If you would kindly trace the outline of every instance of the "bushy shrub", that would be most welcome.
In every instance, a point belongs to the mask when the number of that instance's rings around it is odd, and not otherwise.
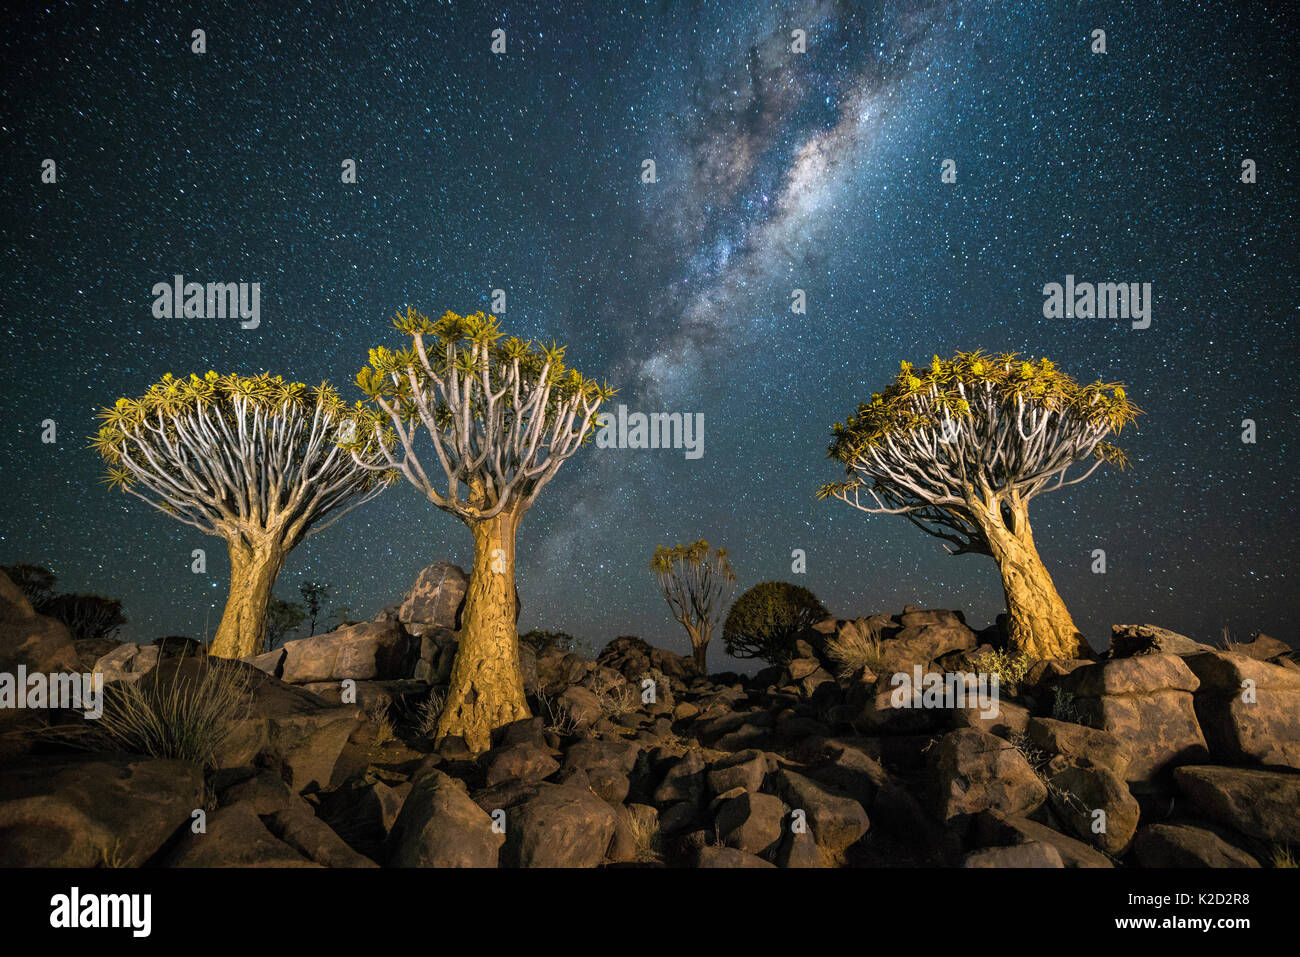
[[[57,581],[56,576],[47,568],[26,563],[18,563],[8,566],[0,566],[0,571],[4,572],[22,593],[34,610],[40,613],[47,602],[53,597],[55,585]]]
[[[95,595],[81,594],[60,594],[46,601],[40,612],[63,622],[76,640],[95,640],[113,637],[127,621],[123,615],[120,601]]]
[[[792,659],[794,642],[805,635],[816,622],[829,616],[829,612],[809,589],[786,582],[768,581],[754,586],[742,594],[732,606],[723,627],[723,638],[726,652],[731,656],[744,659],[756,658],[775,665],[784,665]]]
[[[978,672],[988,674],[998,674],[1001,686],[1017,686],[1023,681],[1036,659],[1031,656],[1009,650],[983,652],[970,657],[970,663]]]

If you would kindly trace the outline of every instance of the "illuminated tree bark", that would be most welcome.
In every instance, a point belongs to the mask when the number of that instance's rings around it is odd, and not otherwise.
[[[515,542],[521,519],[564,462],[593,434],[596,410],[614,392],[565,367],[562,347],[539,348],[513,337],[503,341],[496,318],[480,312],[463,317],[449,311],[436,323],[410,308],[394,323],[413,340],[406,350],[374,349],[356,382],[375,406],[368,433],[377,438],[382,461],[362,467],[399,472],[433,504],[467,524],[474,538],[475,557],[462,615],[462,628],[447,698],[435,732],[435,744],[456,735],[476,754],[489,749],[494,729],[529,715],[520,669],[515,613]],[[439,470],[426,469],[414,450],[421,430],[428,435]]]
[[[391,477],[355,464],[374,455],[374,443],[356,439],[358,409],[347,407],[326,383],[314,389],[267,375],[247,377],[209,373],[203,378],[176,379],[168,374],[138,400],[121,399],[100,413],[104,423],[93,444],[109,464],[109,482],[181,522],[227,541],[231,565],[231,584],[226,606],[209,653],[223,658],[245,657],[262,651],[267,610],[278,574],[292,548],[380,492]]]
[[[903,515],[926,532],[946,540],[952,554],[978,553],[992,556],[999,566],[1007,601],[1010,647],[1038,659],[1089,656],[1089,652],[1037,551],[1029,522],[1028,503],[1035,496],[1083,481],[1105,461],[1125,468],[1128,459],[1104,439],[1135,419],[1140,411],[1128,401],[1122,386],[1098,382],[1081,386],[1045,359],[1030,364],[1011,354],[988,356],[962,352],[946,363],[935,356],[931,366],[917,374],[906,361],[894,384],[859,406],[855,415],[834,426],[829,455],[845,465],[847,480],[822,487],[818,498],[835,497],[867,513]],[[1080,475],[1067,477],[1069,471],[1091,459]]]

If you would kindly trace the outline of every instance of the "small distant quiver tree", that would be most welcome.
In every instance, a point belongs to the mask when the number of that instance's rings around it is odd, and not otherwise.
[[[210,371],[203,377],[175,378],[168,373],[139,399],[121,398],[100,413],[103,423],[92,444],[109,464],[107,481],[181,522],[227,541],[231,565],[230,593],[209,654],[236,659],[262,650],[267,609],[277,577],[289,552],[307,537],[328,527],[349,511],[380,493],[390,479],[355,463],[373,453],[373,443],[357,445],[358,423],[369,421],[360,408],[347,406],[326,382],[315,388],[270,376],[219,375]]]
[[[847,480],[822,487],[818,498],[834,497],[870,514],[902,514],[924,531],[946,540],[948,552],[991,554],[1000,568],[1008,609],[1010,645],[1036,659],[1087,656],[1088,650],[1035,548],[1027,508],[1034,496],[1083,481],[1105,461],[1124,469],[1125,454],[1104,440],[1140,415],[1119,384],[1078,384],[1048,360],[1024,361],[1015,354],[959,353],[947,362],[935,355],[929,368],[917,371],[906,361],[893,384],[862,404],[846,423],[835,423],[828,455],[845,465]]]
[[[520,667],[515,614],[515,543],[521,519],[559,469],[594,433],[596,411],[615,391],[565,366],[563,346],[540,347],[513,337],[505,338],[495,317],[479,312],[464,317],[449,311],[435,322],[410,307],[394,324],[412,340],[404,350],[375,349],[355,381],[373,405],[368,436],[377,436],[382,460],[377,466],[359,458],[362,467],[396,470],[433,504],[469,525],[474,541],[474,561],[462,615],[462,628],[446,701],[435,732],[435,741],[459,735],[475,754],[489,749],[493,729],[529,716]],[[421,430],[427,433],[437,470],[426,468],[415,452]]]
[[[725,549],[719,548],[711,552],[708,543],[702,539],[690,544],[681,544],[671,547],[659,546],[654,553],[650,566],[675,619],[686,628],[692,646],[694,662],[700,674],[707,675],[707,648],[713,629],[721,619],[736,580]]]

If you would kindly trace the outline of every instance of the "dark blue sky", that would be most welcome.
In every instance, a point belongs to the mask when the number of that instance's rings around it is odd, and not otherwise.
[[[704,413],[706,453],[584,449],[545,491],[520,532],[521,626],[563,629],[599,644],[626,632],[687,650],[646,567],[655,546],[702,537],[729,548],[743,588],[770,577],[798,580],[845,617],[920,604],[962,608],[978,627],[1003,605],[997,570],[987,557],[951,557],[908,522],[813,498],[839,471],[825,456],[830,426],[891,379],[900,362],[975,348],[1046,355],[1080,379],[1122,380],[1147,415],[1121,439],[1135,466],[1035,500],[1032,512],[1039,548],[1079,626],[1099,645],[1114,622],[1154,622],[1206,641],[1228,628],[1296,640],[1296,327],[1294,30],[1279,4],[841,3],[566,4],[563,14],[510,4],[51,4],[15,18],[2,40],[4,362],[0,560],[47,563],[67,588],[123,598],[134,639],[215,630],[227,586],[223,546],[100,484],[101,463],[86,447],[97,407],[143,391],[164,372],[241,371],[350,385],[370,346],[398,343],[389,318],[408,303],[433,313],[488,308],[491,288],[507,290],[506,330],[568,343],[571,364],[618,387],[631,409]],[[280,579],[287,598],[307,576],[333,583],[337,600],[368,614],[397,599],[421,566],[448,557],[468,567],[472,544],[465,528],[400,485],[297,549]],[[235,321],[153,319],[150,288],[178,272],[197,281],[261,282],[261,327],[243,331]],[[1152,282],[1156,301],[1149,330],[1111,319],[1044,320],[1042,286],[1070,274],[1088,281]],[[194,547],[208,548],[210,575],[189,573]],[[55,158],[60,182],[40,184],[40,162]],[[358,160],[358,184],[339,182],[344,158]],[[1108,574],[1090,573],[1092,549],[1106,549]],[[489,53],[493,28],[506,29],[507,54]],[[1240,443],[1242,419],[1257,421],[1258,444]],[[192,29],[206,29],[208,53],[189,52]],[[1092,29],[1106,29],[1108,53],[1089,52]],[[808,553],[807,575],[789,573],[794,548]],[[1245,157],[1258,162],[1258,183],[1239,183]],[[793,288],[807,291],[807,315],[790,313]],[[794,28],[807,30],[808,53],[789,52]],[[39,442],[44,419],[58,422],[58,444]],[[957,161],[957,183],[939,182],[943,159]],[[640,182],[645,158],[656,160],[659,183]]]

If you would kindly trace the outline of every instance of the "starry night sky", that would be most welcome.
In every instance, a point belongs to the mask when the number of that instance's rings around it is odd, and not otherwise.
[[[824,456],[830,428],[910,361],[977,348],[1047,355],[1080,380],[1123,381],[1146,415],[1120,438],[1135,466],[1035,500],[1031,514],[1040,550],[1080,628],[1100,647],[1114,622],[1153,622],[1203,640],[1262,631],[1296,642],[1297,592],[1296,101],[1288,75],[1298,38],[1280,3],[842,2],[565,3],[558,13],[531,4],[231,3],[172,10],[162,3],[43,4],[9,22],[0,41],[4,317],[1,560],[48,564],[66,589],[123,598],[131,639],[215,631],[227,589],[224,545],[101,485],[102,463],[86,446],[99,407],[142,392],[164,372],[269,371],[313,384],[327,377],[356,399],[352,380],[371,346],[401,342],[389,320],[409,303],[427,312],[488,310],[491,289],[507,291],[506,331],[569,344],[569,363],[622,389],[615,405],[705,414],[705,457],[691,462],[679,451],[583,449],[545,490],[519,533],[520,626],[567,630],[598,645],[628,632],[683,652],[689,647],[646,570],[653,547],[702,537],[729,548],[742,588],[773,577],[804,583],[842,617],[923,605],[961,608],[978,628],[1003,609],[997,569],[986,556],[952,556],[908,522],[814,499],[817,487],[843,473]],[[445,557],[470,566],[470,532],[401,484],[304,544],[288,559],[277,593],[293,599],[304,577],[333,583],[335,599],[368,616],[398,599],[422,566]],[[261,322],[153,319],[151,286],[178,273],[196,281],[261,282]],[[1080,280],[1154,283],[1152,327],[1135,331],[1123,320],[1042,318],[1043,284]],[[190,551],[208,549],[209,575],[190,573]],[[358,184],[339,182],[343,159],[358,161]],[[1106,29],[1108,53],[1089,52],[1092,29]],[[58,184],[39,182],[44,158],[57,160]],[[41,420],[57,421],[58,444],[41,444]],[[807,575],[790,575],[794,548],[807,551]],[[208,53],[190,53],[192,29],[206,29]],[[1106,549],[1108,574],[1090,572],[1092,549]],[[1238,181],[1245,157],[1258,162],[1258,183]],[[1258,444],[1240,442],[1242,419],[1257,421]],[[807,315],[789,311],[794,288],[807,291]],[[939,182],[943,159],[957,161],[957,184]],[[506,29],[507,54],[489,52],[494,28]],[[789,52],[794,28],[807,30],[808,52]],[[640,182],[645,158],[656,160],[659,183]],[[730,666],[715,636],[712,666]]]

